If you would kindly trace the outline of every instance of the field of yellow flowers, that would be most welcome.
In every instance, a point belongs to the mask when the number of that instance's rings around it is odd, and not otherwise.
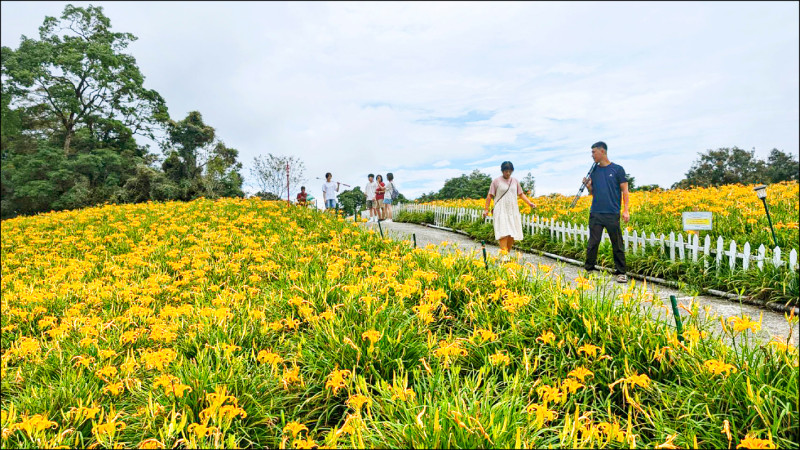
[[[2,448],[98,447],[113,448],[281,447],[450,447],[753,448],[790,447],[800,439],[798,351],[786,341],[759,342],[751,335],[761,327],[758,318],[740,317],[699,319],[698,304],[683,305],[690,312],[680,337],[672,327],[650,319],[651,298],[633,285],[619,298],[608,298],[594,286],[594,278],[580,279],[576,289],[542,276],[550,267],[493,262],[488,269],[470,257],[385,239],[343,218],[278,202],[200,199],[192,202],[107,206],[2,221],[2,341]],[[723,328],[725,337],[711,333],[712,319]]]
[[[748,241],[754,249],[763,243],[766,248],[774,248],[773,240],[762,201],[758,199],[750,185],[728,185],[719,187],[631,192],[629,204],[631,219],[627,226],[629,230],[657,234],[682,233],[682,212],[704,211],[713,213],[713,229],[709,234],[735,240],[741,245]],[[784,182],[767,186],[767,201],[779,245],[787,255],[789,249],[800,247],[798,228],[800,217],[800,184],[796,182]],[[536,209],[532,210],[520,200],[519,204],[522,214],[533,213],[541,217],[587,226],[592,197],[583,195],[573,209],[569,208],[574,196],[551,195],[533,198]],[[426,204],[483,209],[485,199],[438,200]]]

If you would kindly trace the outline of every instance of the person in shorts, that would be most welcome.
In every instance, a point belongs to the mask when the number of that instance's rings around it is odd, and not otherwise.
[[[377,186],[377,184],[374,180],[374,174],[368,174],[368,182],[364,190],[366,198],[366,206],[369,211],[370,216],[369,219],[370,222],[377,222],[377,206],[375,198]]]
[[[386,177],[388,181],[385,183],[384,192],[385,192],[383,202],[383,214],[385,222],[392,222],[392,193],[394,192],[395,188],[393,181],[394,178],[392,173],[387,173]]]
[[[384,209],[382,206],[386,191],[385,186],[382,175],[378,174],[376,177],[376,183],[375,200],[378,216],[378,221],[384,220]]]
[[[339,182],[332,182],[332,174],[329,172],[325,174],[326,182],[322,186],[324,204],[326,209],[333,209],[336,207],[337,197],[339,189]]]

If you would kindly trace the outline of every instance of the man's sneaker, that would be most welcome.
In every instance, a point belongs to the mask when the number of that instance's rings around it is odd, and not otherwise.
[[[619,283],[626,283],[628,282],[628,278],[626,274],[618,274],[616,278],[616,281]]]

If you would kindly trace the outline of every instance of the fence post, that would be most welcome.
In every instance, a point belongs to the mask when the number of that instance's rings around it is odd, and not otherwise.
[[[798,254],[796,249],[792,249],[790,253],[789,260],[789,269],[790,271],[794,271],[797,266],[797,264]]]
[[[710,247],[711,239],[709,235],[706,235],[703,248],[704,260],[704,267],[708,267],[709,263],[710,253]]]
[[[678,235],[678,247],[679,257],[681,261],[685,261],[685,247],[684,242],[683,235],[682,233]]]
[[[782,265],[781,254],[781,248],[776,246],[774,250],[773,259],[773,264],[775,267],[779,267]]]
[[[670,260],[674,262],[675,260],[675,234],[674,232],[670,232],[669,239],[669,246]]]
[[[699,235],[697,234],[693,234],[692,237],[692,261],[696,263],[698,259],[699,243]]]
[[[749,266],[751,250],[749,241],[744,244],[743,253],[743,270],[748,270]]]
[[[736,258],[736,244],[735,240],[732,240],[730,244],[729,253],[729,266],[731,270],[733,270],[735,266]]]
[[[626,227],[623,233],[623,250],[627,252],[629,241],[629,233]]]
[[[717,241],[716,261],[716,265],[718,269],[721,264],[723,255],[724,255],[723,246],[724,248],[724,241],[722,237],[720,236]]]
[[[756,259],[758,268],[763,271],[763,267],[765,258],[765,254],[766,250],[763,244],[761,244],[758,249]]]

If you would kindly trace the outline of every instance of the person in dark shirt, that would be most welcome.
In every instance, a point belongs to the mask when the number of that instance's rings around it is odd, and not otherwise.
[[[620,224],[620,208],[621,198],[623,205],[622,218],[626,224],[630,221],[628,184],[625,170],[620,166],[611,162],[607,157],[607,144],[601,141],[591,145],[592,157],[597,164],[590,177],[582,179],[593,198],[590,211],[589,224],[590,234],[584,267],[588,271],[595,270],[598,250],[604,227],[607,231],[612,245],[614,264],[618,282],[623,283],[627,282],[624,244]]]

